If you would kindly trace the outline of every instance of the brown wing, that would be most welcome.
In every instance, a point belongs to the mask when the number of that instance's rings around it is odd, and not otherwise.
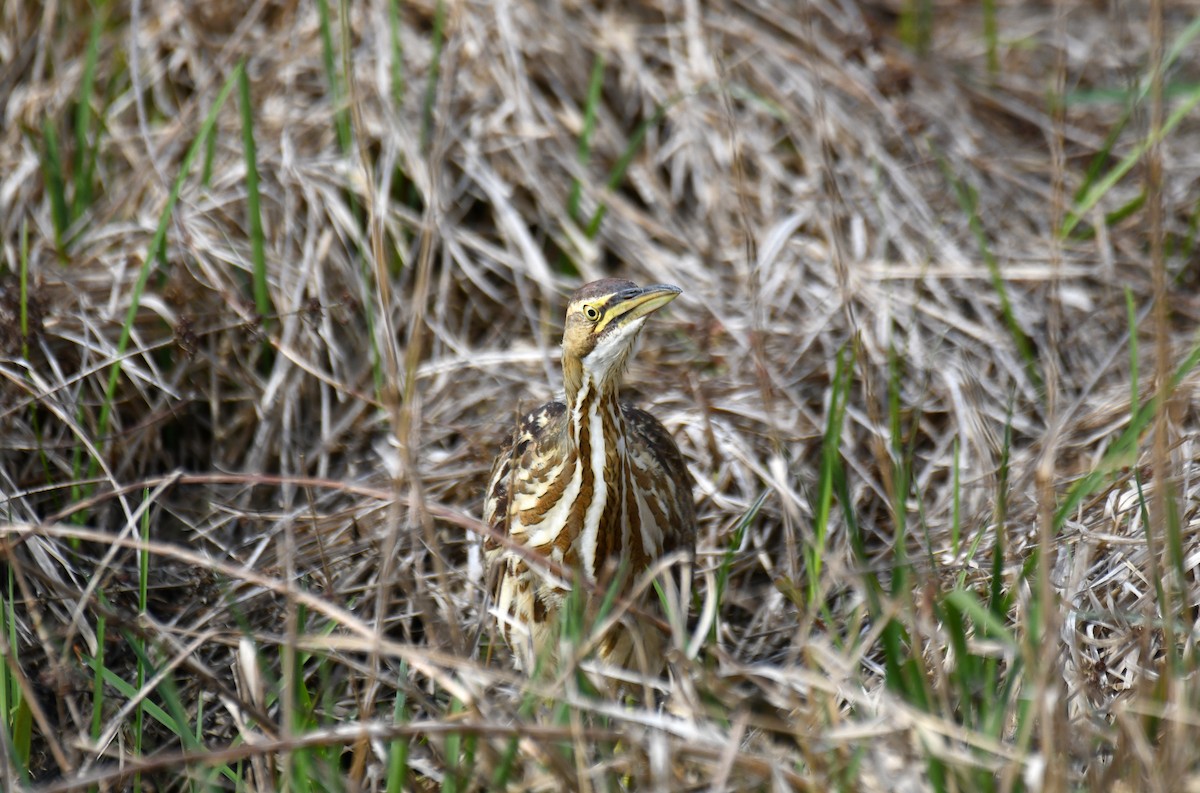
[[[498,612],[501,635],[514,651],[514,660],[519,668],[532,669],[538,650],[551,634],[545,602],[538,596],[538,577],[520,557],[508,552],[500,537],[522,544],[527,538],[519,523],[514,527],[512,509],[514,498],[544,483],[537,473],[538,464],[544,457],[543,441],[561,430],[567,408],[560,402],[549,402],[525,415],[508,442],[502,447],[493,467],[485,497],[483,512],[484,521],[492,534],[484,539],[485,585]],[[513,627],[524,626],[524,635],[519,630],[514,638]]]
[[[511,497],[510,489],[514,467],[530,467],[530,461],[541,440],[548,432],[552,432],[566,414],[566,404],[552,400],[527,413],[521,420],[512,437],[501,449],[494,463],[485,497],[483,512],[484,523],[494,532],[505,536],[509,535],[509,520]],[[490,537],[484,541],[485,551],[497,551],[501,543]]]
[[[693,482],[682,455],[673,438],[663,425],[649,413],[627,404],[622,404],[622,411],[630,430],[637,438],[636,444],[645,449],[673,485],[673,493],[670,525],[663,533],[663,549],[666,554],[683,548],[690,554],[694,552],[696,531],[693,497]]]

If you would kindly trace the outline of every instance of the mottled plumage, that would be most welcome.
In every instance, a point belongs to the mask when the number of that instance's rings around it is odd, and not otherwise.
[[[494,465],[485,500],[484,519],[491,530],[545,558],[568,576],[580,573],[591,582],[628,559],[627,587],[657,558],[678,549],[693,549],[695,529],[691,481],[680,452],[666,429],[648,413],[618,402],[618,382],[646,316],[674,298],[680,290],[665,285],[640,288],[628,281],[605,279],[584,286],[571,297],[567,312],[563,346],[565,401],[552,401],[527,414]],[[528,670],[553,636],[556,615],[567,596],[570,583],[491,537],[484,544],[496,620],[519,665]],[[638,668],[636,646],[639,641],[651,663],[661,665],[662,634],[655,628],[639,625],[635,638],[623,624],[604,636],[599,645],[600,656],[618,665]],[[643,598],[639,606],[652,611],[651,599]]]

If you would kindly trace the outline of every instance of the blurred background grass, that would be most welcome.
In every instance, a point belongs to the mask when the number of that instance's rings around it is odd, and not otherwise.
[[[9,3],[0,8],[0,771],[5,790],[489,790],[493,789],[1184,790],[1198,785],[1197,586],[1196,243],[1200,138],[1196,8],[1185,4],[808,3],[335,2]],[[581,282],[609,274],[683,286],[685,294],[649,327],[624,392],[668,424],[694,474],[701,531],[691,622],[672,637],[671,670],[651,702],[603,698],[571,666],[522,677],[489,629],[477,544],[482,491],[494,451],[520,412],[554,392],[564,297]],[[590,626],[573,623],[564,640],[581,642]]]

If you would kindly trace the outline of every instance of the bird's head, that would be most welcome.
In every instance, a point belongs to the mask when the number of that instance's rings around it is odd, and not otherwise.
[[[640,287],[630,281],[610,278],[592,282],[583,286],[572,295],[567,308],[562,355],[565,390],[570,403],[586,382],[597,390],[615,389],[647,316],[670,302],[682,292],[677,286],[661,284]]]

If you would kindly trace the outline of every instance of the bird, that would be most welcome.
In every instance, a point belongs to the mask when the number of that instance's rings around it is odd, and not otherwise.
[[[619,384],[647,318],[682,294],[680,287],[664,284],[641,287],[626,279],[606,278],[583,285],[570,297],[566,311],[561,358],[564,394],[525,414],[493,463],[482,515],[489,532],[482,543],[495,620],[519,670],[533,672],[540,657],[557,658],[556,623],[573,586],[569,576],[595,584],[627,563],[626,572],[618,584],[624,596],[652,562],[678,550],[693,558],[696,532],[692,482],[684,458],[668,430],[651,414],[618,400]],[[651,614],[656,598],[642,596],[635,609],[601,637],[595,647],[601,661],[629,670],[657,674],[664,668],[664,632],[636,613]],[[599,601],[605,590],[584,587],[585,596]]]

